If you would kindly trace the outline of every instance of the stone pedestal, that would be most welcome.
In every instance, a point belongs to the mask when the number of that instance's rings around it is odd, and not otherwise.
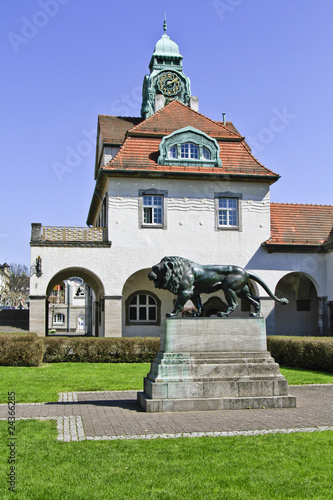
[[[144,392],[138,392],[138,402],[146,412],[188,411],[226,409],[267,408],[296,407],[296,399],[288,394],[288,383],[280,373],[278,365],[267,350],[265,322],[264,318],[172,318],[164,320],[159,353],[152,363],[150,372],[144,380]]]

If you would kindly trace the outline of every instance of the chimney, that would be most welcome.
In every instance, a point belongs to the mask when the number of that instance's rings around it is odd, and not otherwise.
[[[189,107],[195,111],[199,112],[199,101],[197,96],[191,96],[190,99],[189,103]]]
[[[164,96],[161,94],[156,94],[155,99],[155,107],[154,112],[156,112],[163,108],[165,103]]]

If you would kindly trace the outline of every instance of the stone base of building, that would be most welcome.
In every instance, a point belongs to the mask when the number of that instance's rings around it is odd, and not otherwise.
[[[144,392],[138,392],[138,401],[143,410],[149,412],[218,410],[235,409],[290,408],[296,406],[296,398],[288,395],[288,383],[281,374],[278,365],[267,350],[266,339],[265,322],[264,318],[182,318],[180,319],[166,319],[164,323],[159,353],[152,363],[150,372],[144,380]]]

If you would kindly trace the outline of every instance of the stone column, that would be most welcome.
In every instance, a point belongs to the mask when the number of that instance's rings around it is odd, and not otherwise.
[[[333,303],[331,300],[328,304],[328,331],[327,335],[329,336],[333,336]]]
[[[30,298],[29,324],[29,331],[36,333],[39,337],[44,337],[46,332],[46,304],[47,296],[37,296],[31,295]]]
[[[261,306],[261,316],[265,318],[266,322],[266,325],[267,335],[273,335],[276,333],[275,314],[275,301],[272,299],[268,297],[262,297],[260,298]]]
[[[122,337],[122,296],[104,296],[104,323],[105,327],[104,334],[105,337]]]
[[[328,335],[328,329],[329,319],[328,315],[329,311],[327,305],[327,297],[318,297],[319,301],[318,308],[318,319],[319,331],[321,336],[325,336]]]

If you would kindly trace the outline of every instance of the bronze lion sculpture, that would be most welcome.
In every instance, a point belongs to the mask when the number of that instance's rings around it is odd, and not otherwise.
[[[249,279],[253,280],[262,286],[270,297],[281,304],[288,304],[288,300],[285,297],[280,299],[275,296],[264,282],[255,274],[240,267],[231,265],[200,265],[182,257],[164,257],[157,265],[154,265],[148,275],[149,279],[154,282],[154,287],[168,290],[177,296],[173,311],[165,315],[168,317],[174,317],[183,310],[185,303],[190,299],[197,310],[196,316],[203,316],[203,308],[200,296],[201,292],[208,294],[223,290],[227,304],[227,308],[225,312],[219,312],[218,317],[226,317],[237,308],[237,296],[254,307],[254,312],[249,313],[251,317],[259,317],[260,313],[260,301],[258,297],[254,296],[249,287]]]

